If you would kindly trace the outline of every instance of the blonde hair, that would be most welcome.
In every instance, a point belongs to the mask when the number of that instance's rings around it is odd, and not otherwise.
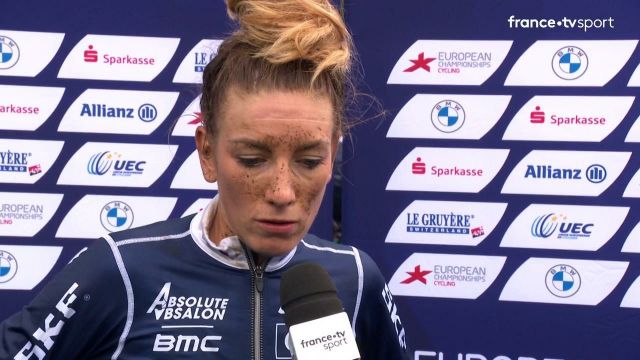
[[[344,107],[346,94],[352,90],[350,76],[352,53],[352,41],[342,17],[328,0],[226,0],[229,16],[238,22],[239,28],[219,46],[217,55],[207,66],[203,75],[203,92],[201,100],[201,110],[206,126],[213,135],[216,131],[216,119],[220,114],[225,97],[232,86],[248,93],[253,93],[264,90],[311,91],[327,96],[333,104],[336,121],[336,132],[342,132],[344,127]]]

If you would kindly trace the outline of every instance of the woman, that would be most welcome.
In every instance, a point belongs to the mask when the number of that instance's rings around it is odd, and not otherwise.
[[[201,105],[204,121],[196,133],[196,144],[205,180],[218,183],[219,193],[201,213],[183,219],[171,220],[106,236],[66,267],[30,305],[1,325],[0,359],[201,359],[291,359],[285,340],[287,332],[279,302],[279,281],[283,271],[300,262],[314,262],[323,266],[335,281],[340,299],[349,315],[363,359],[401,359],[406,357],[404,334],[393,300],[373,260],[356,249],[324,241],[306,234],[319,209],[326,185],[330,180],[339,137],[343,131],[344,102],[351,57],[351,39],[341,18],[327,0],[229,0],[228,13],[240,22],[240,29],[221,44],[216,57],[205,69]]]

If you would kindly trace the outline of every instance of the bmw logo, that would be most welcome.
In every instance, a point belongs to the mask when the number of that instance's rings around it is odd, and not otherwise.
[[[585,52],[580,48],[573,46],[566,46],[555,52],[552,61],[552,67],[555,74],[559,77],[566,80],[573,80],[578,78],[584,74],[588,67],[588,58]]]
[[[131,207],[125,203],[120,201],[111,201],[102,208],[100,216],[101,223],[105,229],[111,232],[129,229],[132,225],[134,217]]]
[[[562,265],[557,265],[548,270],[546,277],[546,287],[552,294],[558,297],[565,298],[570,297],[577,293],[581,285],[581,277],[575,268],[569,265],[561,264]]]
[[[5,36],[0,36],[0,70],[4,69],[8,69],[14,66],[17,62],[20,56],[20,51],[18,47],[17,43],[10,38]]]
[[[5,283],[9,281],[16,275],[18,266],[16,258],[11,254],[5,251],[0,250],[0,283]]]
[[[436,104],[432,110],[431,116],[431,120],[435,128],[444,133],[451,133],[456,131],[463,126],[465,119],[465,112],[462,106],[458,102],[451,100],[443,100]]]

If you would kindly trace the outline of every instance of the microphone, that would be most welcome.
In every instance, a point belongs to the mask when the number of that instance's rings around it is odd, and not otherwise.
[[[280,286],[280,295],[281,305],[284,312],[285,322],[289,329],[291,349],[294,359],[303,360],[359,360],[360,356],[352,329],[348,318],[337,295],[337,290],[327,271],[319,265],[314,263],[302,263],[292,267],[283,273]]]

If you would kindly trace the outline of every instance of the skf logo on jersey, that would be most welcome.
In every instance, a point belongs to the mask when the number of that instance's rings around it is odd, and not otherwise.
[[[217,49],[223,40],[203,39],[191,49],[182,61],[175,74],[173,80],[174,83],[202,83],[202,73],[209,62],[214,58],[217,53]]]
[[[6,36],[0,36],[0,70],[8,69],[14,66],[18,62],[20,55],[20,51],[17,43],[12,39]]]
[[[195,133],[197,126],[201,125],[203,120],[200,107],[200,100],[201,96],[199,95],[192,101],[182,113],[175,124],[172,132],[172,136],[184,136],[193,137]]]
[[[391,319],[391,321],[394,325],[395,330],[398,337],[399,344],[401,348],[406,349],[406,338],[405,331],[402,324],[401,320],[397,312],[397,307],[394,302],[392,293],[388,286],[385,284],[381,295]]]
[[[532,204],[527,207],[513,222],[505,233],[500,246],[505,247],[550,249],[569,250],[596,251],[611,239],[623,223],[629,211],[628,207],[585,206],[541,204]],[[607,214],[606,218],[602,218],[602,214]]]
[[[418,94],[413,97],[400,111],[396,116],[387,133],[388,138],[431,138],[454,139],[480,139],[496,124],[504,112],[509,103],[511,96],[499,95],[422,94]],[[430,112],[430,117],[424,116]]]
[[[569,297],[575,295],[580,288],[581,283],[581,279],[580,275],[576,269],[568,265],[561,264],[553,266],[552,268],[548,270],[545,281],[547,288],[553,295],[563,298]]]
[[[538,258],[530,258],[515,271],[507,282],[500,296],[500,301],[513,301],[558,304],[597,305],[608,295],[612,292],[622,278],[629,264],[629,262],[589,260]]]
[[[62,250],[62,247],[43,246],[28,246],[6,245],[0,245],[0,290],[32,290],[50,272],[57,260]]]
[[[180,167],[176,173],[175,177],[173,179],[170,187],[173,189],[192,189],[213,190],[217,190],[217,183],[209,183],[205,181],[200,169],[197,151],[194,151]]]
[[[87,142],[71,158],[63,170],[58,180],[58,184],[67,185],[86,185],[109,186],[140,187],[148,187],[166,170],[179,146],[171,145],[161,145]]]
[[[445,254],[414,253],[397,269],[390,282],[390,287],[394,294],[405,296],[451,298],[476,299],[495,281],[503,266],[507,257]]]
[[[575,41],[539,40],[534,43],[517,61],[509,73],[504,85],[519,86],[603,86],[611,80],[623,67],[630,57],[637,45],[638,40],[604,40],[591,41],[585,40]],[[551,64],[548,63],[551,57]]]
[[[49,117],[56,107],[61,99],[65,89],[63,88],[22,86],[0,85],[0,96],[3,100],[3,104],[0,104],[0,129],[5,130],[34,130],[41,126]]]
[[[65,114],[59,126],[57,131],[68,132],[106,133],[149,135],[167,118],[176,103],[179,93],[172,92],[88,89],[74,101]]]
[[[164,69],[174,54],[180,39],[174,38],[98,35],[87,35],[75,45],[65,60],[58,74],[59,78],[107,80],[143,81],[151,81]]]
[[[1,249],[0,250],[0,283],[5,283],[9,281],[14,278],[17,272],[18,266],[16,258],[10,253]]]
[[[28,360],[33,358],[44,359],[47,355],[47,351],[49,351],[54,344],[66,321],[72,317],[77,312],[71,306],[78,298],[75,292],[79,285],[78,283],[73,283],[56,304],[55,309],[50,313],[46,317],[43,324],[32,334],[32,340],[27,342],[13,358],[15,360]],[[40,348],[40,343],[44,343],[44,349]],[[54,320],[56,325],[51,326]]]
[[[177,202],[177,198],[163,197],[123,196],[109,195],[85,195],[64,217],[56,233],[57,238],[76,238],[93,239],[105,235],[104,228],[109,232],[125,230],[132,227],[142,226],[167,219]],[[87,216],[87,214],[94,214],[94,216]]]
[[[9,192],[0,192],[0,236],[21,236],[28,237],[33,236],[37,233],[47,224],[54,214],[63,198],[62,194],[15,193]]]
[[[522,107],[511,121],[503,137],[504,140],[545,141],[581,141],[600,142],[612,132],[623,120],[633,104],[634,96],[535,96]]]
[[[166,282],[147,311],[147,315],[153,313],[156,320],[203,320],[214,321],[223,320],[228,306],[229,298],[223,298],[196,296],[171,296],[171,282]]]
[[[405,243],[420,244],[476,246],[486,238],[493,230],[502,217],[507,207],[507,203],[485,203],[463,202],[433,201],[422,201],[416,200],[409,205],[398,217],[388,232],[385,242],[392,243]]]
[[[503,61],[512,45],[512,41],[473,41],[451,40],[418,40],[404,53],[396,63],[388,79],[387,84],[419,84],[442,85],[481,85],[496,71]]]
[[[100,215],[100,220],[103,227],[110,232],[124,230],[130,228],[133,222],[134,214],[130,206],[123,202],[117,201],[112,201],[104,206]]]
[[[502,189],[502,193],[587,196],[598,196],[616,180],[626,165],[630,157],[630,152],[565,151],[533,150],[518,163],[508,177]]]
[[[580,48],[572,46],[566,46],[556,51],[553,57],[552,64],[553,72],[559,77],[565,80],[573,80],[578,78],[586,72],[589,64],[587,54]]]
[[[52,33],[21,31],[0,30],[0,76],[20,76],[33,77],[39,74],[52,59],[58,50],[64,37],[63,33]],[[46,100],[35,96],[34,99]]]
[[[0,139],[0,182],[5,183],[34,183],[42,177],[46,173],[58,156],[65,142],[58,141],[23,140],[11,139]]]
[[[396,168],[388,181],[386,190],[421,191],[466,192],[479,192],[493,179],[506,160],[509,150],[503,149],[471,149],[449,148],[415,148],[404,158]]]

